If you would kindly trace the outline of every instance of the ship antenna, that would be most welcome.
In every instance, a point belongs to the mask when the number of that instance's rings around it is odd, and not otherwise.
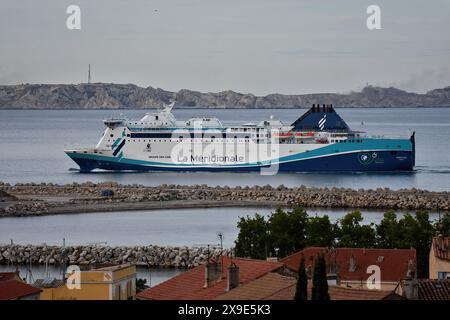
[[[91,68],[89,63],[88,68],[88,84],[92,83],[91,82]]]

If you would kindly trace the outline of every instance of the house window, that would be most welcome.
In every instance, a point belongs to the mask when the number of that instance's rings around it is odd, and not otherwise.
[[[441,280],[450,279],[450,273],[446,272],[438,272],[438,279]]]

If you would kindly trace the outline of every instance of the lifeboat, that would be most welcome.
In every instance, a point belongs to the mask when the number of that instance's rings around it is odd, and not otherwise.
[[[314,136],[314,132],[298,132],[294,135],[298,138],[307,138],[312,137]]]
[[[274,138],[275,137],[282,138],[287,138],[292,137],[292,133],[290,132],[281,132],[279,133],[273,133]]]

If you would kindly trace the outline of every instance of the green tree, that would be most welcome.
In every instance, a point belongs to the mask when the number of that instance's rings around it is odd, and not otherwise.
[[[440,226],[441,230],[440,231],[442,232],[443,236],[447,237],[450,236],[450,213],[446,212],[443,216],[440,223],[442,225]]]
[[[416,213],[417,229],[417,235],[415,239],[414,247],[416,248],[417,262],[417,274],[419,278],[429,278],[429,254],[431,247],[433,237],[435,233],[435,229],[429,219],[429,213],[425,211],[420,211]]]
[[[331,300],[328,292],[328,286],[326,270],[326,262],[324,257],[321,253],[316,259],[314,267],[312,293],[311,300]]]
[[[306,228],[306,246],[332,247],[333,243],[336,236],[336,225],[332,224],[328,216],[324,215],[323,217],[309,217]]]
[[[398,222],[396,213],[393,211],[389,211],[385,213],[384,212],[384,216],[380,223],[376,226],[377,246],[381,248],[401,248],[401,231],[399,222]]]
[[[246,216],[248,217],[241,217],[237,225],[239,232],[237,240],[235,242],[236,255],[242,257],[248,257],[256,259],[265,259],[268,252],[273,251],[268,233],[268,223],[263,216],[256,213],[254,217]]]
[[[340,247],[353,247],[351,248],[364,247],[369,248],[374,246],[376,242],[376,238],[375,231],[372,224],[368,225],[362,225],[363,218],[361,212],[357,211],[349,213],[339,220],[339,227],[338,231],[339,239],[339,243],[338,243]]]
[[[268,228],[270,233],[270,237],[272,241],[272,247],[278,249],[278,256],[283,257],[301,250],[306,246],[306,227],[308,220],[307,212],[301,208],[295,208],[291,211],[285,211],[280,208],[278,208],[271,216],[268,221]]]
[[[307,300],[308,298],[307,286],[308,280],[306,273],[305,262],[303,255],[302,255],[298,273],[295,296],[294,295],[294,300]]]
[[[150,288],[149,287],[146,283],[147,283],[147,280],[142,278],[136,278],[136,293],[138,293],[145,290],[146,289]]]
[[[416,248],[417,266],[417,276],[420,278],[428,278],[429,274],[429,252],[431,248],[432,237],[433,237],[435,230],[429,219],[429,214],[425,211],[418,211],[415,217],[408,213],[404,215],[402,219],[399,220],[399,231],[401,235],[401,239],[399,242],[399,248]]]

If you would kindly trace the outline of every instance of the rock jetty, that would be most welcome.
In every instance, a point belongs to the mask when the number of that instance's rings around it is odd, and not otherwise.
[[[192,202],[198,203],[197,207],[201,207],[203,203],[212,203],[241,206],[242,203],[247,203],[251,206],[260,203],[265,206],[278,206],[293,207],[298,206],[308,208],[313,207],[334,208],[396,210],[428,210],[433,211],[437,210],[448,211],[450,207],[450,192],[435,192],[416,189],[409,189],[391,190],[387,188],[381,189],[361,189],[357,190],[345,188],[318,188],[301,186],[292,188],[283,186],[273,187],[269,185],[264,186],[240,187],[227,187],[200,185],[162,185],[152,187],[134,184],[130,185],[122,185],[112,182],[98,183],[86,182],[61,185],[50,183],[24,183],[13,185],[5,183],[0,183],[0,189],[20,199],[20,203],[12,202],[8,203],[9,207],[0,207],[0,216],[40,215],[48,213],[57,214],[59,209],[66,207],[98,207],[100,211],[124,210],[124,205],[128,205],[129,210],[140,209],[154,208],[155,204],[160,208],[164,208],[165,203],[178,203],[178,208],[183,208],[183,203]],[[104,190],[110,191],[113,196],[103,197]]]
[[[66,264],[79,265],[88,265],[106,263],[130,263],[142,266],[176,268],[189,268],[197,266],[204,263],[210,258],[217,258],[222,255],[230,255],[231,251],[227,249],[201,247],[197,248],[183,246],[179,247],[150,245],[146,246],[121,246],[117,247],[93,245],[79,246],[70,246],[65,248],[65,253],[63,253],[62,247],[42,245],[37,246],[29,245],[14,245],[0,245],[0,264],[6,265],[27,264],[37,264],[62,265],[65,256]]]

